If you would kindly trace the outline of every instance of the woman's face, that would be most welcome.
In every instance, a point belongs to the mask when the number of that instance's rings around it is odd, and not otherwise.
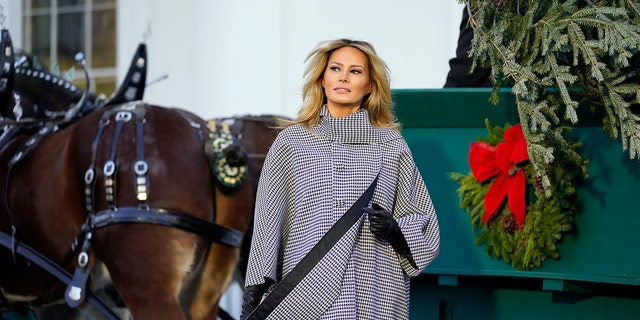
[[[360,108],[364,97],[371,92],[373,87],[370,80],[369,68],[368,61],[364,53],[353,47],[348,46],[335,50],[330,56],[323,76],[322,83],[327,100],[327,107],[332,117],[339,117],[348,115],[356,111]]]

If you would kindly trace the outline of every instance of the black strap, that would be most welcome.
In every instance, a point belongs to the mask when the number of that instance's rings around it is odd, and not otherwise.
[[[280,303],[300,282],[311,270],[342,237],[361,216],[364,208],[367,206],[372,196],[377,183],[378,178],[376,177],[369,187],[351,207],[330,229],[302,260],[296,265],[286,277],[279,282],[256,309],[254,309],[247,319],[254,320],[266,319],[270,314]]]
[[[105,227],[112,224],[129,223],[139,223],[160,225],[177,228],[197,234],[207,238],[213,242],[233,247],[238,247],[242,241],[243,235],[241,231],[221,225],[209,221],[168,209],[154,208],[147,210],[141,210],[136,207],[120,207],[117,211],[107,210],[102,210],[92,217],[91,224],[96,229]]]
[[[72,278],[68,271],[34,249],[23,243],[19,243],[15,246],[17,253],[56,277],[59,280],[65,284],[69,284]],[[107,306],[102,300],[90,291],[87,294],[87,300],[101,313],[108,319],[112,319],[119,320],[120,318],[111,310]],[[0,231],[0,247],[3,246],[8,248],[13,245],[14,239],[5,233]]]

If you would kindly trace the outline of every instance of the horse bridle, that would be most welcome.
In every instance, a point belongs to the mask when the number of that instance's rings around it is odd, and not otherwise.
[[[118,106],[109,110],[103,114],[96,134],[92,143],[91,154],[91,163],[85,174],[85,190],[87,218],[74,242],[72,249],[66,257],[73,256],[79,247],[80,248],[76,270],[65,294],[65,298],[70,307],[74,307],[83,302],[86,284],[90,271],[88,264],[88,252],[92,235],[96,230],[113,224],[130,223],[154,224],[178,228],[204,237],[213,242],[233,247],[239,246],[242,240],[243,232],[169,209],[150,207],[147,201],[149,188],[148,178],[149,166],[144,157],[144,146],[143,142],[146,104],[139,101],[135,101]],[[136,147],[137,159],[133,166],[135,176],[135,189],[138,206],[118,207],[115,201],[116,176],[117,168],[116,150],[121,130],[125,123],[134,120],[136,127]],[[101,136],[113,115],[117,126],[114,130],[109,158],[103,167],[105,196],[108,208],[95,213],[94,194],[96,180],[95,168],[97,149]],[[177,111],[186,120],[195,131],[203,146],[204,142],[200,124],[190,119],[186,113]]]

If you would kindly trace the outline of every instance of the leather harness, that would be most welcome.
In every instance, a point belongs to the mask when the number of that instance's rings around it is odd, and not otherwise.
[[[103,114],[91,146],[91,163],[85,173],[85,203],[87,217],[79,233],[75,238],[62,264],[57,264],[15,238],[15,228],[12,223],[12,235],[0,231],[0,244],[11,250],[15,260],[16,254],[20,255],[39,266],[67,285],[65,298],[69,307],[76,307],[86,300],[92,304],[109,319],[119,319],[116,315],[104,305],[102,301],[85,288],[92,268],[89,265],[88,253],[92,236],[96,230],[113,224],[130,223],[140,223],[161,225],[177,228],[203,236],[213,242],[235,247],[240,245],[243,235],[241,231],[230,228],[173,210],[150,207],[147,201],[149,188],[148,178],[149,164],[145,161],[143,140],[146,109],[146,103],[134,101],[109,110]],[[135,176],[135,189],[138,205],[118,207],[115,200],[116,188],[116,173],[118,168],[116,154],[119,137],[124,123],[135,120],[136,130],[136,161],[133,166]],[[104,196],[108,206],[105,210],[95,212],[96,159],[98,144],[105,129],[114,117],[115,125],[109,157],[103,168],[105,192]],[[21,160],[43,137],[55,130],[46,127],[31,138],[27,142],[10,161],[10,167]],[[187,113],[176,110],[192,127],[203,145],[204,139],[200,125],[191,119]],[[78,253],[77,265],[73,277],[63,267]],[[12,221],[12,213],[8,212]]]

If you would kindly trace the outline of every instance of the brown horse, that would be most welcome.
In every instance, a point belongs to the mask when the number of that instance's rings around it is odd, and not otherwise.
[[[3,198],[0,210],[0,231],[11,237],[12,247],[0,249],[0,305],[15,306],[17,301],[26,306],[45,305],[65,298],[81,302],[84,293],[83,280],[96,259],[104,263],[115,286],[135,319],[215,319],[218,313],[217,303],[235,270],[240,250],[237,239],[248,226],[252,215],[255,184],[261,165],[260,160],[273,140],[274,132],[265,121],[253,122],[250,116],[242,121],[242,142],[249,155],[248,173],[243,182],[233,187],[212,183],[211,163],[220,158],[210,147],[210,132],[205,121],[186,111],[151,105],[141,102],[132,102],[100,108],[71,123],[44,126],[50,131],[21,130],[0,149],[0,194]],[[75,275],[70,284],[63,284],[46,271],[16,253],[24,244]],[[19,93],[27,97],[54,92]]]

